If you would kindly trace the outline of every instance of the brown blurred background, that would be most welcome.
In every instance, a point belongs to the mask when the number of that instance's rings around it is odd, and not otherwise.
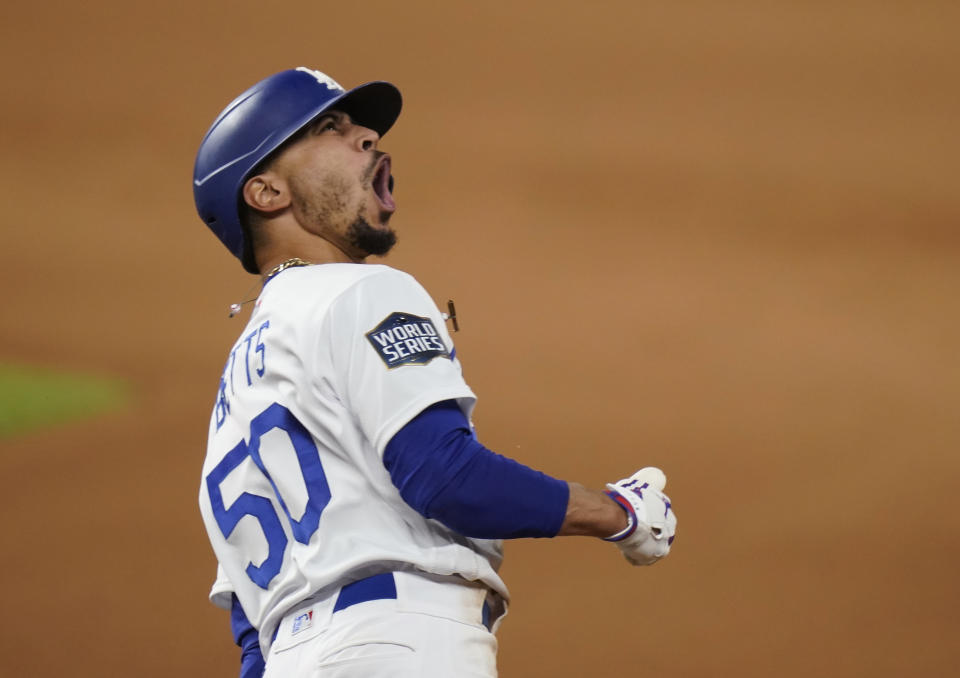
[[[462,322],[457,347],[479,401],[476,423],[487,446],[558,476],[598,487],[650,463],[664,467],[680,523],[674,553],[652,569],[631,569],[611,546],[585,539],[509,543],[504,571],[515,601],[499,637],[505,678],[612,674],[686,676],[956,676],[960,671],[958,594],[960,443],[958,115],[960,111],[960,6],[955,2],[531,2],[199,3],[38,2],[6,6],[0,32],[4,72],[0,115],[3,282],[0,359],[106,373],[131,381],[135,400],[121,413],[0,443],[3,599],[0,674],[12,676],[233,676],[238,662],[225,615],[205,601],[215,566],[195,505],[207,423],[224,355],[243,323],[226,312],[255,283],[195,217],[190,182],[195,149],[212,119],[238,92],[274,71],[303,64],[326,71],[348,87],[372,79],[392,80],[406,96],[404,114],[382,144],[394,156],[401,244],[386,262],[415,274],[440,303],[455,298]]]

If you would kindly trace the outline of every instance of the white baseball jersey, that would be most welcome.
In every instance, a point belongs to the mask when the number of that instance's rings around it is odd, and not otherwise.
[[[463,379],[443,317],[425,290],[410,275],[382,265],[328,264],[285,269],[266,284],[247,325],[227,359],[212,417],[199,497],[204,522],[220,566],[210,599],[227,610],[234,591],[252,624],[259,629],[262,648],[268,648],[274,627],[286,611],[312,594],[331,592],[352,580],[379,572],[413,568],[440,575],[456,574],[482,582],[506,598],[508,592],[497,573],[502,557],[501,542],[467,538],[420,514],[403,501],[382,463],[384,449],[394,434],[423,409],[439,401],[455,399],[469,419],[476,398]]]

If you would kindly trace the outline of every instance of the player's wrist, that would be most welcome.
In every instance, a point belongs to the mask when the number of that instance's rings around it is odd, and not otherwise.
[[[628,538],[634,533],[638,525],[638,520],[636,512],[630,502],[616,492],[608,491],[603,492],[624,512],[627,522],[626,526],[622,529],[603,538],[605,541],[618,542]]]
[[[577,535],[604,538],[622,531],[628,526],[629,521],[624,510],[603,491],[589,489],[577,483],[568,483],[570,491],[566,516],[558,535]]]

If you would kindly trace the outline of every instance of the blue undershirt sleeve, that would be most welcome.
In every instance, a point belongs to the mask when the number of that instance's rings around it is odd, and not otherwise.
[[[404,500],[425,517],[438,520],[448,527],[468,537],[495,539],[556,536],[565,518],[569,495],[568,484],[489,450],[477,441],[466,418],[455,402],[450,399],[429,407],[403,427],[387,444],[384,454],[384,464]]]
[[[242,608],[237,597],[233,593],[231,611],[231,628],[236,644],[242,649],[240,673],[238,678],[262,678],[265,668],[265,662],[262,655],[259,643],[259,634],[249,621]]]

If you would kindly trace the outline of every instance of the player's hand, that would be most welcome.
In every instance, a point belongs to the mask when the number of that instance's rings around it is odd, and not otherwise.
[[[666,475],[657,467],[645,467],[630,477],[608,485],[606,494],[619,504],[628,514],[628,525],[624,530],[607,538],[618,546],[628,561],[634,565],[650,565],[668,554],[675,535],[677,520],[668,497],[662,492],[666,483]]]

